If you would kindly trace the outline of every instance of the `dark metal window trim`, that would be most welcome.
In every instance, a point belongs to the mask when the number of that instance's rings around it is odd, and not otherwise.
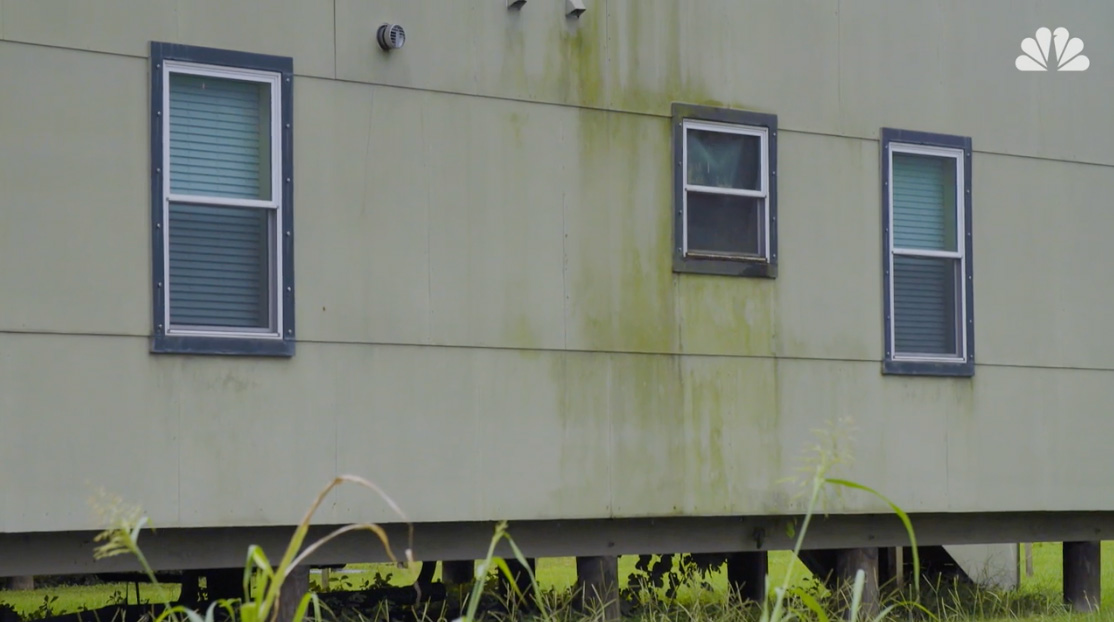
[[[883,327],[885,352],[882,367],[882,374],[936,376],[971,377],[975,374],[975,347],[973,277],[972,192],[972,141],[970,137],[886,128],[881,128],[882,207],[883,269]],[[891,174],[889,153],[891,143],[962,149],[964,160],[964,268],[966,343],[966,360],[950,362],[896,360],[893,358],[894,346],[890,329],[891,317],[890,313],[892,257],[890,243],[890,199],[889,186]]]
[[[673,271],[679,273],[748,277],[776,278],[778,249],[777,214],[777,116],[772,114],[678,103],[672,103],[672,131],[674,235]],[[767,128],[768,133],[767,174],[768,199],[766,216],[769,222],[768,259],[721,259],[709,257],[685,256],[683,249],[684,214],[683,210],[685,175],[683,156],[684,129],[682,124],[686,120],[712,121],[735,125]]]
[[[153,322],[152,326],[151,351],[157,353],[234,355],[291,357],[295,351],[294,313],[293,160],[293,100],[292,96],[293,58],[159,42],[150,42],[150,118],[152,273]],[[163,323],[165,309],[161,278],[164,273],[163,210],[163,177],[167,167],[163,160],[162,111],[163,60],[175,60],[203,64],[273,72],[280,74],[281,121],[282,201],[281,211],[283,227],[280,255],[282,274],[278,304],[282,305],[281,338],[261,338],[166,335]]]

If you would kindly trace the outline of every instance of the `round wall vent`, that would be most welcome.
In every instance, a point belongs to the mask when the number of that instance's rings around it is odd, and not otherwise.
[[[386,50],[397,49],[403,47],[405,40],[405,32],[402,26],[395,24],[385,23],[380,26],[377,33],[377,40],[382,49]]]

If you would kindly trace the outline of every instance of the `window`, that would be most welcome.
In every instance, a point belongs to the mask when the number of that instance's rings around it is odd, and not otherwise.
[[[152,352],[292,356],[294,349],[291,111],[292,59],[161,43],[152,43],[151,95],[152,107],[151,133],[154,318]]]
[[[774,115],[674,103],[673,110],[675,242],[674,271],[737,276],[775,277],[777,252],[776,189],[776,153],[777,119]]]
[[[964,137],[882,129],[883,165],[884,313],[886,318],[884,373],[967,376],[974,374],[973,285],[971,262],[971,139]]]

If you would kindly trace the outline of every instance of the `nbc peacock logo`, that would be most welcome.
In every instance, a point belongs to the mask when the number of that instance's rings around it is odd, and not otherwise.
[[[1085,71],[1090,65],[1089,57],[1081,54],[1085,43],[1078,37],[1072,38],[1066,28],[1060,27],[1053,31],[1046,27],[1041,27],[1036,32],[1035,37],[1026,37],[1020,45],[1024,54],[1017,57],[1015,64],[1019,71]],[[1055,59],[1049,55],[1054,49]]]

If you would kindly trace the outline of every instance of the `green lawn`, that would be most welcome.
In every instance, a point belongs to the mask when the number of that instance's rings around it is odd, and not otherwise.
[[[10,604],[22,615],[44,611],[44,602],[55,613],[97,608],[118,602],[127,589],[129,602],[135,602],[135,587],[122,584],[40,589],[23,592],[0,592],[0,603]],[[1021,589],[1011,597],[1058,601],[1061,588],[1061,546],[1057,543],[1038,543],[1033,545],[1034,575],[1027,577],[1022,563]],[[333,571],[331,583],[332,588],[341,588],[345,583],[354,588],[360,587],[376,573],[391,574],[391,584],[404,585],[413,581],[417,574],[417,568],[408,569],[380,564],[353,564],[347,569],[355,572]],[[575,561],[571,558],[548,558],[538,560],[538,575],[543,588],[563,589],[572,586],[575,580]],[[791,562],[798,582],[809,577],[808,571],[787,552],[775,552],[770,555],[771,584],[779,583]],[[1114,604],[1114,542],[1104,542],[1103,547],[1103,603]],[[177,596],[178,586],[160,587],[140,584],[140,596],[143,602],[164,602]],[[1078,616],[1047,616],[1038,608],[1035,613],[1020,611],[1021,618],[1036,621],[1054,617],[1059,622],[1065,622]],[[620,558],[620,579],[624,582],[633,569],[637,557],[625,556]],[[710,577],[715,593],[722,594],[726,587],[726,579],[722,571]],[[692,600],[697,594],[683,591],[678,596],[683,600]],[[1101,614],[1097,618],[1114,620],[1114,616]],[[715,598],[715,594],[704,594],[702,599]],[[1005,616],[1017,620],[1018,614]],[[1082,616],[1092,621],[1096,616]],[[319,578],[314,574],[315,585]]]

